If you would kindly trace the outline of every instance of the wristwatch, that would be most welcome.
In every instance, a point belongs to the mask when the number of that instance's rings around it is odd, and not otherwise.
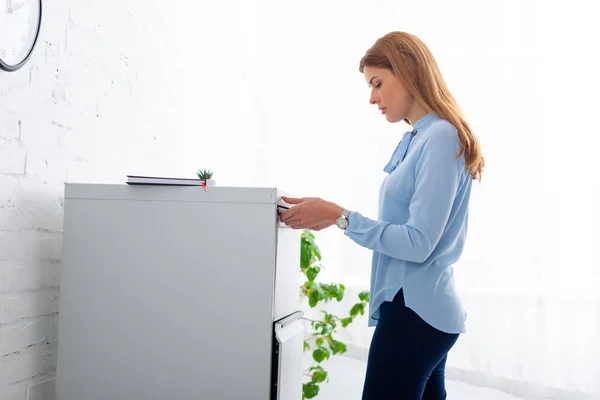
[[[344,209],[341,214],[336,220],[336,225],[341,229],[345,231],[349,224],[349,217],[350,211],[345,209]]]

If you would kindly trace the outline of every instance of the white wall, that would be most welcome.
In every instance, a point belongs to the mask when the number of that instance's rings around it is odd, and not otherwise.
[[[219,185],[276,185],[300,195],[318,195],[375,217],[381,169],[407,126],[387,124],[368,104],[368,89],[357,69],[359,59],[376,38],[391,30],[408,30],[422,37],[431,47],[452,89],[480,137],[488,164],[483,183],[475,185],[468,247],[456,273],[469,308],[470,330],[457,347],[449,363],[459,373],[478,370],[492,376],[529,379],[540,384],[600,392],[594,377],[599,368],[590,362],[599,353],[585,333],[585,324],[598,331],[598,318],[591,319],[583,312],[598,313],[597,308],[564,307],[576,299],[594,298],[600,260],[595,252],[598,192],[592,119],[596,109],[598,59],[593,57],[593,38],[599,36],[591,11],[586,12],[581,1],[563,3],[444,1],[313,2],[291,3],[277,1],[197,2],[46,0],[42,38],[30,63],[18,73],[0,73],[0,311],[0,400],[46,399],[53,391],[60,268],[63,182],[123,182],[127,173],[191,176],[197,168],[212,168]],[[323,280],[341,280],[355,292],[368,285],[369,254],[332,229],[318,234],[327,268]],[[351,332],[357,348],[367,345],[371,331],[358,321]],[[568,331],[551,321],[564,315],[583,325]],[[529,311],[520,298],[536,299],[545,313]],[[561,339],[567,332],[579,346],[575,357]],[[496,351],[502,338],[510,351]],[[540,355],[553,354],[547,361],[541,366]],[[535,327],[521,324],[533,320],[540,321]]]

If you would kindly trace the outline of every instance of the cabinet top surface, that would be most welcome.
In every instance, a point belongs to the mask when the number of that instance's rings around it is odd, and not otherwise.
[[[199,186],[140,185],[116,184],[65,183],[65,199],[97,200],[168,201],[217,202],[272,204],[282,203],[281,196],[288,196],[289,194],[277,188],[259,187],[207,187],[206,190]]]

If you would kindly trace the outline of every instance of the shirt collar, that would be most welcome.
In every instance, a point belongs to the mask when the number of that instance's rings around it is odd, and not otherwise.
[[[420,129],[424,128],[431,121],[435,118],[435,113],[430,112],[418,120],[415,124],[412,131],[408,131],[404,133],[402,140],[399,142],[390,159],[384,168],[384,171],[388,173],[392,173],[399,163],[402,162],[408,150],[408,148],[416,132]]]
[[[433,112],[429,112],[424,116],[417,121],[416,122],[413,127],[413,130],[410,132],[413,133],[413,134],[424,127],[431,121],[434,119],[435,115]]]

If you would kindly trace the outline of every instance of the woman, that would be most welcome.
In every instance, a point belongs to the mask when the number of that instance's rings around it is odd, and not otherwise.
[[[373,251],[370,291],[369,326],[376,326],[370,347],[362,398],[366,400],[403,399],[446,399],[444,376],[447,354],[465,328],[466,315],[454,287],[452,265],[459,259],[464,246],[467,230],[469,198],[473,179],[480,179],[484,164],[479,144],[444,81],[430,50],[415,36],[402,32],[391,32],[376,41],[360,62],[360,70],[371,88],[370,103],[376,105],[389,122],[406,121],[414,129],[405,133],[384,169],[388,174],[381,185],[378,220],[372,220],[360,214],[319,198],[282,198],[294,206],[280,214],[280,220],[293,228],[320,230],[336,223],[351,240]]]

